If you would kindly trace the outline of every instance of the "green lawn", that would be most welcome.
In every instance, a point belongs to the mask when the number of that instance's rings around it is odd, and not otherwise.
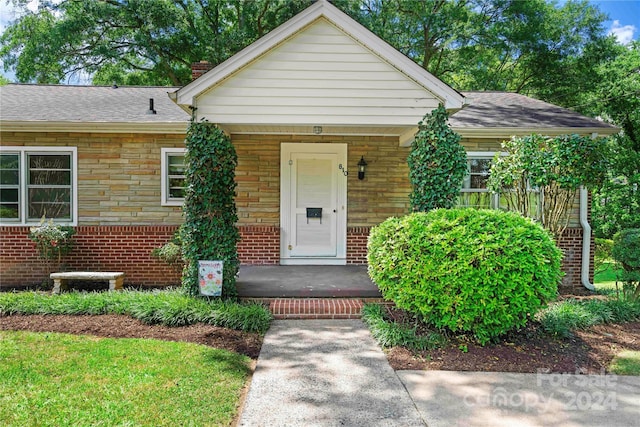
[[[609,369],[611,372],[622,375],[633,375],[640,376],[640,351],[634,351],[626,350],[621,352],[615,357],[610,366]]]
[[[158,426],[190,426],[229,425],[236,414],[242,389],[250,374],[250,359],[244,356],[195,344],[142,339],[112,339],[52,333],[35,333],[16,331],[0,331],[0,425],[13,426],[93,426],[108,425],[131,426],[145,425]]]
[[[605,290],[615,290],[615,283],[617,278],[617,274],[618,270],[613,262],[606,262],[601,269],[594,274],[594,285],[598,291]],[[621,288],[623,284],[619,283],[619,287]]]

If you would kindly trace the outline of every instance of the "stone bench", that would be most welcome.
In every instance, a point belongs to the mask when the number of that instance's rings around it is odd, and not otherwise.
[[[109,291],[122,289],[125,273],[123,272],[62,272],[60,273],[51,273],[50,278],[54,280],[54,284],[53,293],[55,294],[60,293],[61,288],[65,290],[68,280],[93,281],[109,281]]]

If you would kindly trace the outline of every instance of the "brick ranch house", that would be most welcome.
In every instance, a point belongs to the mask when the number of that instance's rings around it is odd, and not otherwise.
[[[442,102],[451,114],[450,124],[461,136],[469,157],[470,174],[460,195],[460,204],[495,208],[498,200],[484,189],[491,157],[500,150],[500,142],[514,135],[543,134],[611,135],[619,129],[578,114],[519,94],[495,92],[459,92],[449,87],[329,3],[318,2],[210,71],[207,63],[194,64],[194,80],[183,88],[10,85],[0,88],[0,286],[39,284],[46,276],[28,234],[30,225],[37,224],[43,215],[77,228],[76,245],[66,265],[69,270],[125,271],[128,285],[178,284],[180,275],[149,255],[152,249],[167,242],[182,222],[184,147],[185,132],[191,116],[216,123],[230,135],[239,156],[236,174],[240,259],[244,264],[366,264],[366,243],[370,228],[389,217],[408,214],[410,185],[406,160],[421,117]],[[590,209],[588,195],[581,191],[579,208],[559,245],[565,250],[565,285],[588,286],[592,271],[592,244],[588,217]],[[367,163],[364,179],[358,179],[358,164],[362,158]]]

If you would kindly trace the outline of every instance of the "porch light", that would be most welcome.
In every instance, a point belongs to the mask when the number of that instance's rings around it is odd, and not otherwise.
[[[313,133],[317,135],[320,135],[323,131],[323,130],[322,126],[313,126]]]
[[[357,165],[358,165],[358,178],[359,180],[363,180],[365,176],[365,171],[367,164],[367,162],[365,161],[363,156],[361,156],[361,158]]]

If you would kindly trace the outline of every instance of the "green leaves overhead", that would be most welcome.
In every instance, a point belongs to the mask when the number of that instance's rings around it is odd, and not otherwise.
[[[310,1],[268,0],[84,0],[80,1],[40,2],[38,12],[29,12],[24,1],[14,1],[22,9],[22,15],[8,27],[0,39],[0,54],[6,67],[15,69],[17,79],[22,82],[58,83],[79,70],[94,75],[96,84],[133,83],[164,85],[181,85],[190,82],[190,63],[204,60],[218,64],[291,17],[308,5]],[[129,81],[129,74],[134,74],[135,78]]]
[[[597,235],[610,238],[617,232],[626,228],[640,228],[640,155],[640,42],[636,41],[621,49],[621,54],[598,68],[598,75],[602,76],[601,80],[590,95],[582,109],[590,114],[605,117],[621,128],[622,132],[612,138],[610,142],[611,152],[611,166],[606,183],[594,196],[594,224]]]

